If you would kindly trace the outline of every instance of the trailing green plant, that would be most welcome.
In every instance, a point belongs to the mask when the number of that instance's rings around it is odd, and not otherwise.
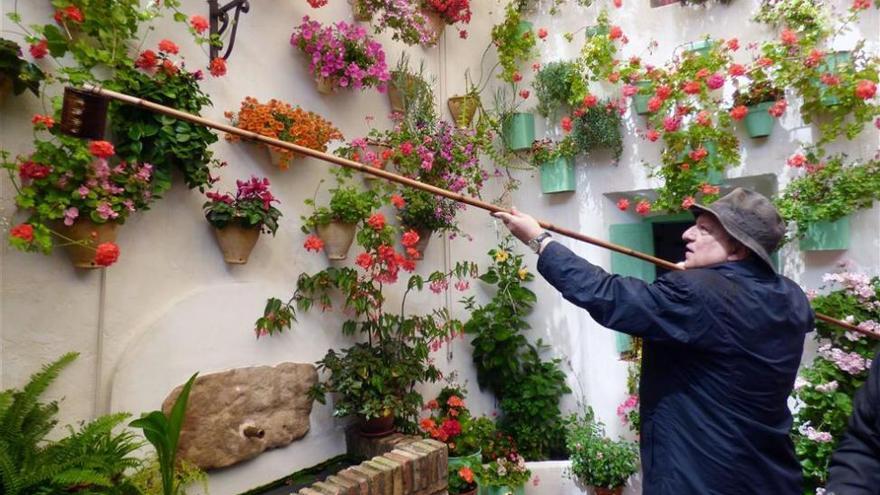
[[[586,153],[590,153],[598,149],[610,149],[616,164],[619,160],[623,151],[623,147],[621,109],[614,101],[608,100],[592,106],[583,107],[574,120],[572,131],[570,135],[577,150]]]
[[[130,105],[113,102],[110,111],[110,127],[115,137],[117,153],[127,161],[140,160],[153,165],[155,178],[162,191],[170,188],[172,172],[176,168],[182,172],[185,183],[191,189],[197,188],[202,191],[216,180],[211,174],[211,168],[221,165],[208,147],[219,139],[209,128]],[[169,54],[160,51],[156,63],[159,69],[121,68],[107,85],[117,91],[196,115],[211,104],[210,97],[199,87],[200,71],[191,74],[184,69],[183,64],[166,66],[164,62],[170,62]]]
[[[607,9],[602,8],[595,23],[591,28],[595,35],[588,37],[582,47],[577,62],[580,68],[580,72],[588,79],[592,81],[602,81],[616,78],[611,75],[617,71],[615,58],[618,50],[616,43],[623,39],[623,34],[619,27],[611,26]],[[611,83],[617,83],[613,79]]]
[[[132,455],[141,445],[130,431],[113,432],[129,415],[120,413],[100,417],[75,429],[68,425],[68,434],[59,440],[52,441],[45,438],[58,422],[55,416],[59,409],[57,401],[45,403],[39,401],[40,397],[63,369],[76,359],[78,353],[68,353],[51,363],[43,366],[41,370],[33,375],[22,390],[9,389],[0,393],[0,486],[0,492],[9,495],[20,495],[75,492],[82,493],[129,494],[136,493],[125,474],[126,470],[138,468],[140,461]]]
[[[181,389],[168,415],[158,410],[143,414],[140,418],[131,422],[129,426],[142,429],[145,437],[153,446],[156,452],[162,483],[162,495],[178,495],[182,489],[177,472],[177,464],[176,460],[180,433],[184,421],[187,404],[191,388],[199,373],[194,373]]]
[[[416,126],[436,122],[438,118],[435,106],[435,99],[432,89],[433,81],[429,81],[425,73],[424,60],[420,61],[418,70],[411,68],[408,55],[404,52],[398,60],[397,64],[390,74],[389,84],[399,91],[404,109],[403,119],[407,126]]]
[[[880,200],[880,158],[847,162],[845,153],[824,157],[819,149],[811,148],[804,154],[797,153],[788,159],[789,166],[805,169],[805,173],[789,182],[774,201],[782,217],[787,221],[795,222],[797,226],[797,233],[802,236],[806,233],[810,226],[818,222],[829,222],[837,220],[858,210],[871,207],[874,201]]]
[[[605,436],[604,425],[597,419],[589,406],[582,414],[571,416],[568,421],[569,425],[566,434],[566,442],[569,450],[571,462],[571,474],[585,484],[591,486],[612,489],[624,486],[629,478],[638,471],[638,462],[639,456],[637,443],[621,440],[615,441]]]
[[[534,33],[523,22],[520,11],[515,2],[509,2],[506,7],[504,21],[492,27],[491,37],[498,53],[498,60],[502,70],[498,77],[509,83],[517,82],[521,77],[518,71],[518,65],[534,56],[536,41]]]
[[[40,85],[45,77],[44,72],[34,64],[22,58],[22,54],[20,46],[13,41],[0,38],[0,87],[4,80],[8,80],[14,94],[18,95],[27,90],[38,96]]]
[[[818,354],[809,365],[803,367],[795,382],[792,396],[796,404],[791,434],[797,455],[802,465],[805,480],[804,493],[816,493],[827,481],[829,460],[837,442],[845,432],[852,409],[853,396],[866,380],[871,360],[878,350],[877,340],[852,332],[843,332],[829,324],[817,319],[815,340],[818,344]],[[863,329],[880,334],[880,279],[861,273],[844,271],[823,276],[823,294],[817,296],[815,291],[808,291],[813,308],[818,312],[847,321]]]
[[[831,24],[827,4],[823,2],[816,2],[809,0],[764,0],[754,14],[752,19],[757,22],[764,23],[777,28],[789,28],[812,43],[815,43],[831,34]]]
[[[501,405],[502,417],[499,428],[513,437],[521,452],[531,461],[561,456],[564,452],[561,418],[559,403],[562,396],[570,391],[566,384],[565,374],[559,369],[560,360],[541,361],[540,354],[546,347],[539,341],[532,345],[522,333],[530,327],[526,319],[536,301],[534,293],[522,284],[535,278],[523,265],[523,256],[511,251],[512,240],[507,236],[497,247],[488,252],[493,262],[479,278],[485,283],[496,287],[496,293],[486,305],[477,305],[473,297],[463,299],[466,309],[471,312],[470,318],[464,325],[464,332],[473,335],[473,358],[480,387],[491,391]]]
[[[539,101],[537,108],[538,112],[545,117],[553,115],[561,108],[577,105],[587,93],[587,87],[584,77],[580,74],[577,63],[569,61],[556,61],[543,66],[536,75],[533,84],[535,94]]]

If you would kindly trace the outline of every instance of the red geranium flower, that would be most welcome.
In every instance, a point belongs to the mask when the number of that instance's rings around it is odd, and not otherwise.
[[[623,32],[621,28],[618,26],[611,26],[609,33],[609,38],[613,40],[621,38],[623,36]]]
[[[200,34],[204,33],[209,27],[209,23],[207,19],[199,15],[192,15],[189,20],[190,24],[195,31]]]
[[[135,66],[142,69],[146,70],[153,69],[157,65],[158,59],[157,54],[151,50],[148,49],[141,53],[135,62]]]
[[[740,76],[744,74],[745,74],[745,68],[743,65],[739,64],[731,64],[731,65],[728,70],[729,75],[734,76]]]
[[[651,210],[651,204],[646,200],[641,200],[636,206],[635,210],[639,215],[646,216]]]
[[[357,265],[361,267],[365,270],[369,270],[373,263],[372,257],[368,252],[363,252],[357,256],[355,261]]]
[[[729,113],[734,120],[739,121],[743,119],[747,116],[748,112],[748,108],[743,105],[739,105],[741,106],[734,107]]]
[[[775,117],[779,117],[783,115],[787,107],[787,102],[783,99],[776,102],[768,111],[769,114]]]
[[[654,96],[649,99],[648,104],[648,110],[651,112],[655,112],[661,108],[663,101],[659,96]]]
[[[547,37],[548,33],[546,29],[542,27],[538,29],[537,34],[538,37],[543,40],[543,39]]]
[[[588,94],[584,97],[582,102],[584,106],[588,107],[593,107],[597,104],[598,100],[597,97],[591,94]]]
[[[670,96],[672,92],[672,88],[667,85],[662,85],[657,87],[655,94],[659,99],[664,100]]]
[[[91,141],[89,144],[89,150],[92,155],[99,158],[109,158],[115,154],[114,148],[112,144],[106,141],[101,140],[99,141]]]
[[[520,97],[527,100],[530,94],[529,90],[524,89],[519,92]]]
[[[867,80],[861,80],[857,82],[855,90],[855,95],[859,98],[866,100],[872,98],[876,92],[876,85],[873,81]]]
[[[392,194],[391,197],[391,202],[396,208],[400,209],[404,208],[406,203],[403,197],[398,194]]]
[[[408,248],[412,247],[416,245],[420,239],[419,234],[414,230],[408,230],[402,235],[402,239],[401,241],[404,247]]]
[[[617,201],[616,205],[619,210],[624,211],[628,210],[628,209],[630,205],[630,201],[626,198],[621,198]]]
[[[45,57],[48,52],[48,42],[45,38],[35,44],[31,44],[29,50],[30,53],[33,58],[38,59]]]
[[[110,266],[117,261],[120,253],[119,247],[114,242],[105,242],[97,245],[96,254],[94,260],[97,265],[104,267]]]
[[[655,142],[659,139],[660,135],[658,131],[654,129],[651,129],[646,132],[646,137],[649,141],[654,142]]]
[[[806,164],[806,157],[801,154],[795,154],[788,158],[787,163],[790,167],[799,168]]]
[[[164,39],[159,42],[158,47],[161,52],[172,54],[177,54],[179,51],[179,47],[173,42],[167,39]]]
[[[708,195],[717,194],[720,192],[720,188],[717,186],[712,185],[707,183],[703,183],[700,187],[701,192],[704,194]]]
[[[386,221],[384,215],[378,212],[370,216],[367,222],[369,226],[376,230],[380,230],[384,228]]]
[[[24,223],[14,227],[10,230],[10,235],[13,237],[24,240],[24,241],[29,243],[33,241],[33,237],[34,231],[32,226],[26,223]]]
[[[42,179],[48,176],[51,170],[49,166],[36,163],[32,161],[25,161],[19,165],[19,175],[22,180]]]
[[[308,251],[313,251],[317,252],[322,250],[324,247],[324,242],[320,238],[315,235],[310,235],[304,243],[304,248]]]
[[[780,37],[783,44],[789,46],[797,44],[798,40],[796,33],[795,33],[789,29],[783,29]]]
[[[681,207],[686,210],[691,208],[695,203],[694,197],[690,196],[686,196],[682,202]]]
[[[733,38],[729,40],[728,40],[726,44],[728,49],[732,51],[736,51],[739,47],[739,43],[737,38]]]
[[[703,147],[699,147],[689,153],[689,157],[695,162],[700,161],[708,155],[708,151]]]
[[[220,77],[225,75],[227,71],[226,61],[220,57],[216,57],[210,62],[209,69],[212,76],[216,77]]]
[[[685,83],[683,87],[683,91],[687,94],[691,95],[700,93],[701,88],[701,84],[697,81],[690,81]]]
[[[32,123],[37,127],[45,126],[45,128],[50,129],[54,126],[54,120],[51,116],[45,115],[35,114],[32,119]]]
[[[561,119],[561,124],[560,122],[562,129],[566,132],[571,132],[573,127],[572,121],[570,117],[566,116]]]

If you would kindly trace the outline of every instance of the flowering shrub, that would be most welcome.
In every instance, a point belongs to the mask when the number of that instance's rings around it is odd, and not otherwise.
[[[304,16],[301,25],[296,27],[289,42],[309,57],[309,71],[313,76],[325,79],[335,88],[349,88],[361,89],[376,86],[379,92],[386,91],[386,84],[390,77],[381,44],[367,37],[365,29],[358,25],[340,21],[332,25],[324,26],[319,22]]]
[[[466,391],[458,385],[450,384],[442,389],[438,396],[427,403],[424,408],[430,412],[430,416],[422,419],[419,424],[421,431],[427,434],[432,438],[447,444],[450,456],[461,457],[474,454],[480,450],[482,443],[495,432],[494,424],[489,418],[473,418],[465,403]]]
[[[846,155],[840,154],[822,158],[818,149],[810,149],[803,153],[798,153],[788,158],[788,165],[794,168],[803,169],[805,173],[791,181],[774,201],[784,220],[795,222],[798,227],[797,232],[801,235],[805,234],[810,225],[822,221],[833,221],[864,208],[870,208],[874,201],[880,200],[880,159],[876,158],[869,160],[845,163]]]
[[[638,449],[635,443],[622,440],[614,441],[604,436],[604,425],[596,419],[591,408],[587,408],[583,415],[575,415],[570,418],[566,439],[571,461],[571,473],[587,485],[611,489],[624,486],[629,478],[638,471]]]
[[[209,199],[203,206],[207,220],[215,228],[222,229],[231,224],[236,224],[248,228],[259,228],[266,233],[274,235],[278,227],[278,220],[282,215],[280,211],[271,204],[279,202],[271,193],[269,189],[270,184],[267,178],[260,179],[252,176],[248,181],[236,180],[237,189],[234,198],[227,193],[223,194],[212,192],[206,194]]]
[[[331,141],[343,138],[341,132],[330,122],[313,112],[304,110],[298,106],[294,108],[289,104],[273,99],[264,104],[252,97],[246,97],[242,103],[238,113],[226,112],[225,116],[231,120],[234,126],[251,132],[278,139],[323,152],[327,150],[327,144]],[[293,156],[293,152],[283,148],[269,147],[283,155],[282,168],[286,168],[289,161]],[[234,135],[226,135],[227,140],[236,141],[241,138]]]
[[[845,430],[852,410],[852,398],[856,391],[866,380],[871,361],[877,350],[877,341],[855,332],[844,332],[818,319],[816,337],[819,344],[818,354],[811,364],[802,369],[795,383],[792,395],[796,405],[792,434],[796,451],[804,471],[805,490],[812,493],[827,481],[829,459],[835,445]],[[880,334],[880,279],[859,273],[843,272],[824,275],[826,294],[818,296],[812,291],[808,292],[812,299],[812,305],[816,311],[846,321],[859,327]]]
[[[476,268],[468,263],[457,263],[449,272],[433,272],[427,278],[411,274],[401,303],[394,302],[392,312],[386,310],[386,287],[397,282],[401,271],[413,272],[416,266],[418,234],[410,231],[403,236],[404,250],[399,253],[394,247],[398,228],[388,224],[383,214],[374,212],[357,234],[357,242],[365,250],[356,257],[356,267],[331,267],[312,275],[303,274],[298,278],[294,294],[286,303],[276,298],[268,300],[263,316],[255,323],[257,337],[283,332],[295,319],[294,299],[300,310],[308,310],[317,303],[323,311],[333,308],[331,296],[342,295],[344,309],[351,318],[343,324],[342,332],[347,335],[360,335],[364,337],[362,342],[338,351],[331,349],[317,364],[320,369],[329,372],[328,378],[314,386],[309,395],[323,403],[327,393],[335,393],[334,416],[358,415],[367,419],[395,415],[399,424],[412,431],[423,399],[414,388],[418,382],[438,380],[440,371],[429,357],[433,343],[461,333],[461,323],[451,317],[447,308],[434,309],[425,314],[411,314],[406,312],[407,295],[414,290],[421,290],[426,283],[435,284],[445,283],[451,276],[464,281]],[[307,239],[306,248],[311,248]]]
[[[364,10],[373,14],[375,32],[379,33],[387,29],[392,29],[392,39],[401,41],[409,45],[421,44],[430,45],[436,42],[436,36],[425,14],[422,10],[422,2],[418,0],[362,0],[362,5]]]
[[[37,115],[34,120],[36,130],[49,130],[54,135],[48,141],[35,136],[33,153],[10,161],[8,152],[0,152],[2,163],[17,191],[15,200],[18,207],[33,212],[27,223],[33,230],[33,236],[27,244],[15,244],[27,251],[40,251],[47,253],[51,248],[52,224],[58,222],[71,227],[78,218],[86,218],[98,224],[109,222],[122,223],[133,212],[147,209],[156,196],[152,164],[120,162],[111,164],[110,160],[115,156],[114,147],[107,141],[87,141],[67,136],[58,131],[51,117]]]
[[[426,0],[424,3],[426,8],[430,11],[437,13],[444,22],[449,25],[458,24],[469,24],[472,14],[470,6],[470,0]],[[459,35],[463,38],[467,38],[467,32],[460,28]]]

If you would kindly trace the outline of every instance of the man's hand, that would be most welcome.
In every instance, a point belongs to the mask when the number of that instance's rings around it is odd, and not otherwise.
[[[511,213],[501,212],[492,213],[495,217],[501,219],[504,224],[514,236],[524,243],[525,243],[541,234],[544,230],[537,221],[530,215],[520,212],[515,207],[511,207]]]

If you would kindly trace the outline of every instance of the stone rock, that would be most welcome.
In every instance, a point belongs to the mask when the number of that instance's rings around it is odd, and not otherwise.
[[[212,469],[228,466],[256,457],[265,450],[286,445],[304,436],[310,430],[309,418],[313,402],[308,396],[308,391],[317,381],[317,372],[313,364],[293,363],[282,363],[274,367],[268,366],[241,368],[199,376],[192,387],[179,442],[178,455],[202,469]],[[168,415],[183,385],[175,388],[163,402],[162,410]]]

